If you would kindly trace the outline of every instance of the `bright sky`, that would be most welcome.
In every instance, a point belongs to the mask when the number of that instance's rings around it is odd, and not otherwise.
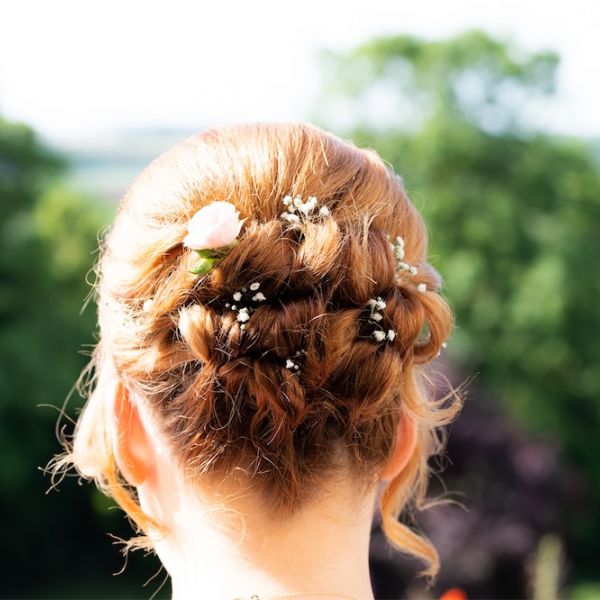
[[[436,39],[476,25],[501,36],[510,36],[526,49],[556,48],[563,57],[559,70],[560,102],[540,116],[547,129],[585,135],[600,135],[600,2],[593,0],[550,1],[546,0],[508,0],[489,2],[478,0],[368,0],[309,0],[165,1],[105,0],[101,2],[56,0],[21,0],[4,3],[0,25],[0,115],[27,122],[46,135],[60,139],[76,138],[118,128],[159,127],[202,127],[249,120],[305,120],[318,85],[315,51],[318,47],[349,48],[376,35],[410,33]]]

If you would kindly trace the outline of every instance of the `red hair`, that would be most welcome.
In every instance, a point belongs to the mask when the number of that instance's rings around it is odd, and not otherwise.
[[[452,310],[440,291],[441,277],[427,261],[427,233],[424,221],[408,197],[400,179],[373,150],[360,148],[312,125],[261,123],[211,129],[187,139],[152,162],[138,177],[122,199],[115,219],[102,239],[96,268],[100,339],[78,382],[80,393],[89,396],[75,428],[74,439],[54,461],[54,472],[71,465],[115,499],[142,531],[162,530],[161,525],[143,512],[115,462],[108,403],[118,379],[142,396],[189,482],[237,471],[274,513],[286,519],[318,496],[323,483],[337,476],[352,477],[359,493],[374,486],[376,472],[392,455],[400,413],[404,412],[418,424],[417,445],[405,468],[383,488],[379,503],[383,530],[393,547],[426,560],[426,575],[435,576],[439,567],[438,553],[428,539],[397,519],[409,502],[418,510],[424,507],[429,474],[428,459],[444,447],[443,426],[455,418],[462,404],[455,391],[437,401],[423,366],[435,358],[453,328]],[[188,221],[197,210],[216,199],[231,201],[246,219],[237,246],[202,280],[190,273],[189,252],[182,244]],[[307,224],[300,240],[280,220],[283,196],[314,196],[331,211],[324,221]],[[386,300],[385,319],[397,336],[384,345],[356,337],[362,305],[377,295]],[[223,303],[245,284],[258,279],[268,300],[257,308],[243,333]],[[395,258],[386,234],[403,237],[406,262],[419,266],[418,272],[396,279]],[[305,366],[299,375],[283,367],[282,358],[306,347]],[[148,536],[130,539],[129,546],[153,548]],[[425,293],[415,289],[420,282],[427,285]]]

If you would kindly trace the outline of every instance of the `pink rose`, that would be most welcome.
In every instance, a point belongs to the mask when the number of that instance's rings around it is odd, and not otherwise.
[[[218,248],[232,243],[238,235],[245,219],[239,220],[239,213],[234,205],[225,201],[214,201],[196,212],[188,223],[188,234],[183,241],[183,245],[195,250]]]

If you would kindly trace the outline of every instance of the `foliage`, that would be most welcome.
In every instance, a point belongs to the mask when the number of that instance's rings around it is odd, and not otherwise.
[[[4,594],[16,597],[80,597],[91,592],[90,583],[94,582],[97,595],[103,574],[108,574],[106,597],[124,592],[122,581],[115,581],[110,574],[122,567],[105,533],[106,529],[119,530],[114,513],[98,512],[93,485],[83,488],[63,482],[59,490],[45,495],[51,483],[41,470],[60,448],[55,427],[63,402],[70,398],[74,409],[77,398],[69,393],[87,360],[88,346],[94,343],[95,315],[93,310],[83,310],[91,291],[85,277],[90,273],[101,227],[110,222],[114,208],[73,192],[61,181],[68,165],[61,157],[44,146],[29,127],[0,119],[0,387],[0,451],[3,461],[0,477],[0,512],[5,516],[1,544]],[[67,580],[56,575],[69,566]],[[141,590],[126,590],[130,598],[140,594]],[[69,416],[64,416],[61,425],[68,426]],[[120,530],[124,532],[128,529],[123,521]],[[76,572],[69,567],[77,563]]]
[[[362,145],[373,147],[403,175],[408,193],[427,220],[430,234],[431,260],[445,279],[445,292],[455,311],[457,327],[449,343],[448,354],[464,372],[477,373],[480,382],[502,402],[504,407],[534,432],[554,435],[563,445],[568,458],[586,471],[592,495],[590,506],[600,506],[600,438],[594,434],[600,425],[600,371],[594,367],[600,362],[600,347],[595,338],[600,328],[600,261],[600,172],[592,151],[584,141],[542,133],[534,125],[534,114],[552,95],[558,56],[552,52],[526,53],[507,42],[496,40],[476,29],[443,41],[427,41],[404,35],[376,39],[344,54],[324,53],[323,93],[316,106],[314,120]],[[579,570],[594,566],[590,562],[600,530],[600,519],[590,514],[570,514],[565,505],[565,519],[580,545],[576,559]]]

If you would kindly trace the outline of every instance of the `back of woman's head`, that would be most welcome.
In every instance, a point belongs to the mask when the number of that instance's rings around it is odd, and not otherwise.
[[[433,398],[421,366],[436,358],[453,326],[452,311],[440,292],[441,278],[427,260],[427,229],[396,174],[373,150],[363,149],[309,124],[246,124],[214,129],[195,135],[159,157],[144,170],[124,196],[115,219],[102,239],[96,270],[100,336],[90,362],[79,383],[94,370],[93,388],[78,422],[72,447],[55,463],[57,468],[72,464],[120,504],[144,532],[161,526],[142,511],[115,463],[107,399],[117,379],[143,398],[187,481],[216,481],[231,474],[241,478],[275,515],[287,519],[316,497],[325,484],[339,476],[350,477],[360,492],[376,483],[375,473],[392,454],[401,412],[417,422],[418,442],[405,468],[385,486],[379,498],[383,529],[393,546],[427,560],[431,576],[438,568],[437,553],[428,540],[397,520],[401,510],[411,501],[418,509],[424,505],[431,455],[441,451],[443,440],[438,427],[451,422],[461,406],[457,394],[451,404]],[[191,272],[197,255],[182,243],[190,219],[199,209],[216,200],[232,202],[244,220],[237,244],[203,277]],[[286,197],[314,198],[327,209],[298,227],[284,215]],[[238,320],[240,306],[258,289],[262,294],[245,322]],[[369,319],[375,299],[380,321]],[[390,335],[371,336],[375,324]],[[143,536],[130,544],[151,546]]]

